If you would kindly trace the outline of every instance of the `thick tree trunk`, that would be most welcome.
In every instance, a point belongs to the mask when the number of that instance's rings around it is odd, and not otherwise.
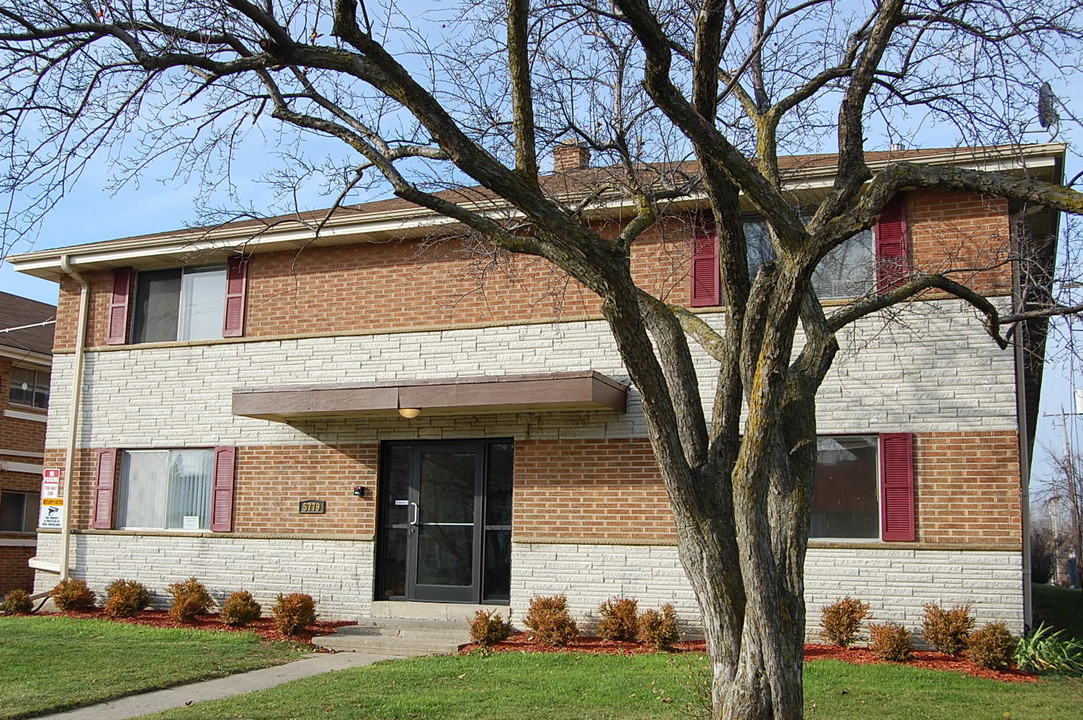
[[[718,397],[744,396],[747,414],[742,428],[730,427],[724,436],[712,433],[707,451],[698,449],[704,420],[698,403],[673,390],[699,386],[686,346],[669,338],[669,325],[654,318],[655,343],[648,339],[645,320],[630,300],[637,297],[624,268],[617,265],[607,283],[613,295],[602,305],[625,363],[641,395],[651,443],[670,497],[677,527],[680,558],[700,605],[712,670],[712,717],[722,720],[794,720],[803,717],[802,667],[804,631],[803,570],[816,451],[814,402],[815,384],[789,368],[793,338],[808,277],[796,265],[765,264],[755,282],[742,327],[732,327],[741,371],[719,374]]]
[[[711,665],[711,693],[712,717],[721,720],[791,720],[802,717],[803,692],[802,671],[805,616],[803,593],[803,567],[807,522],[795,522],[781,529],[764,522],[765,510],[755,511],[738,502],[735,508],[736,538],[729,534],[721,517],[680,534],[681,559],[699,601]],[[808,512],[798,493],[790,502],[793,515],[802,516]],[[777,472],[786,470],[764,464],[756,472]],[[780,533],[795,533],[780,538]]]

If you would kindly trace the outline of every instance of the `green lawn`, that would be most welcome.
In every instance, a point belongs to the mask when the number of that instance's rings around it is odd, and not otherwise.
[[[665,718],[689,718],[689,700],[705,666],[703,656],[640,655],[623,657],[546,654],[495,654],[435,657],[396,661],[302,680],[269,690],[151,716],[155,720],[304,720],[321,717],[330,720],[402,720],[438,718],[442,720],[556,720]],[[908,720],[912,719],[977,720],[1077,720],[1083,716],[1083,685],[1078,680],[1044,679],[1038,684],[1012,684],[972,678],[950,673],[882,665],[856,666],[834,661],[819,661],[806,665],[808,719],[813,720]]]
[[[1033,584],[1033,593],[1034,610],[1036,622],[1041,621],[1055,628],[1063,629],[1078,639],[1083,640],[1083,590],[1039,584]]]
[[[297,651],[285,643],[266,643],[253,633],[242,633],[160,629],[106,621],[49,616],[0,617],[0,720],[7,720],[82,706],[137,693],[274,665],[297,657]]]

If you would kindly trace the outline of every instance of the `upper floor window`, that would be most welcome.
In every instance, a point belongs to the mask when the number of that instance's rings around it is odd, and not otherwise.
[[[898,194],[885,206],[875,229],[859,232],[831,250],[820,262],[813,272],[812,286],[820,300],[862,297],[875,291],[882,292],[901,283],[910,274],[910,253],[907,220],[907,202],[905,194]],[[722,303],[719,272],[719,248],[712,224],[708,222],[706,227],[697,227],[692,240],[690,305],[694,307],[716,306]],[[747,246],[748,272],[753,279],[761,265],[775,257],[766,224],[761,220],[751,220],[744,223]]]
[[[199,340],[221,338],[224,324],[226,271],[225,266],[189,268],[141,272],[136,275],[132,332],[132,343]]]
[[[226,265],[133,272],[132,268],[116,268],[113,273],[111,297],[109,301],[106,340],[108,344],[193,341],[242,336],[244,324],[248,258],[235,255]]]
[[[812,285],[820,300],[861,297],[872,291],[875,285],[876,261],[872,230],[865,230],[853,236],[829,252],[820,262],[813,273]],[[764,262],[774,259],[774,250],[769,237],[766,225],[763,221],[750,221],[745,224],[745,231],[748,244],[748,261],[750,277],[754,277],[759,268]]]
[[[49,394],[49,371],[42,369],[33,369],[15,366],[11,370],[11,380],[9,392],[9,399],[11,403],[44,409],[48,408]]]
[[[7,491],[2,491],[0,495],[0,531],[7,532],[34,532],[37,527],[37,520],[40,497],[39,493]]]

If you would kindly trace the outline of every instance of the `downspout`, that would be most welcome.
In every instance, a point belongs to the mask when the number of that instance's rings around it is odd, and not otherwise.
[[[77,431],[84,381],[84,362],[86,335],[86,321],[90,295],[88,283],[72,266],[69,255],[65,254],[61,258],[60,267],[63,272],[78,282],[81,288],[75,351],[74,386],[69,412],[67,434],[67,445],[64,470],[64,482],[62,514],[60,573],[61,580],[68,579],[70,572],[69,560],[71,541],[71,504],[75,455],[77,447]]]

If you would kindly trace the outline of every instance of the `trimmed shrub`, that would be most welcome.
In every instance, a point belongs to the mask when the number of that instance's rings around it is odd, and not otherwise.
[[[88,609],[94,607],[95,595],[89,588],[86,582],[81,579],[68,578],[59,582],[51,591],[51,597],[56,607],[61,611]]]
[[[311,595],[303,593],[292,593],[287,595],[278,594],[276,603],[272,609],[275,628],[280,632],[286,635],[293,635],[306,626],[316,622],[315,603]]]
[[[639,633],[638,602],[633,598],[614,597],[599,606],[600,620],[598,626],[599,636],[606,640],[625,641],[636,641]]]
[[[976,621],[970,613],[971,607],[969,603],[946,610],[935,604],[924,604],[924,615],[922,631],[923,638],[941,652],[951,655],[957,655],[966,649],[968,636]]]
[[[1041,673],[1060,673],[1077,676],[1083,676],[1083,641],[1065,636],[1064,630],[1053,631],[1052,627],[1042,624],[1032,632],[1019,639],[1013,657],[1015,664],[1026,670]]]
[[[0,603],[0,614],[7,615],[23,615],[30,614],[33,609],[33,604],[27,592],[22,589],[13,589],[6,593]]]
[[[203,584],[193,577],[187,580],[169,585],[166,591],[174,599],[169,611],[170,617],[178,622],[192,622],[198,615],[206,614],[214,603],[213,599]]]
[[[857,638],[862,624],[869,616],[869,605],[862,601],[847,596],[830,605],[824,606],[821,610],[821,619],[820,624],[823,629],[822,636],[831,644],[843,647],[849,647]]]
[[[662,606],[661,611],[651,610],[646,611],[640,616],[638,634],[639,640],[656,650],[671,650],[675,643],[679,641],[679,629],[674,607],[668,603]]]
[[[1016,648],[1016,641],[1004,622],[991,622],[970,633],[969,640],[969,647],[966,654],[970,660],[983,667],[991,669],[1004,669],[1010,667]]]
[[[110,584],[106,590],[107,595],[104,607],[105,613],[112,617],[132,617],[150,605],[151,595],[148,589],[142,584],[133,580],[119,579]]]
[[[507,639],[512,633],[512,626],[502,618],[501,614],[495,611],[488,611],[478,610],[471,621],[469,627],[470,637],[474,643],[486,647],[499,643]]]
[[[261,606],[248,591],[237,591],[230,595],[222,606],[221,618],[228,626],[241,627],[261,618]]]
[[[531,599],[529,608],[524,620],[524,625],[530,629],[534,641],[555,647],[563,646],[579,637],[580,630],[568,612],[566,605],[566,596],[560,595],[551,597],[535,596]]]
[[[910,631],[900,624],[895,622],[886,622],[881,624],[869,623],[868,628],[871,640],[870,648],[876,656],[880,659],[892,662],[906,662],[911,659],[913,651],[912,639]]]

